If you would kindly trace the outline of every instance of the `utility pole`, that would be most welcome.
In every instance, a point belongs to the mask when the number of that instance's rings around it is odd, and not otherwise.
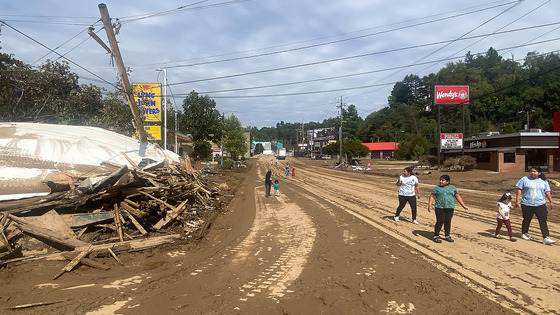
[[[100,3],[98,6],[113,56],[119,73],[125,94],[135,121],[137,131],[141,142],[147,142],[147,134],[144,128],[142,117],[134,100],[133,93],[124,64],[114,33],[107,7],[104,3]]]
[[[339,138],[339,164],[343,163],[342,162],[342,135],[343,117],[343,104],[342,97],[341,95],[340,102],[340,119]]]
[[[164,138],[164,148],[167,149],[167,68],[157,68],[156,71],[163,71],[164,73],[164,95],[162,103],[164,120],[164,132],[163,130]]]

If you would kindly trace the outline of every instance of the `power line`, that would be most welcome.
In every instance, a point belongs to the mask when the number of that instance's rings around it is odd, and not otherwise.
[[[281,67],[244,73],[208,78],[173,83],[172,85],[178,85],[209,81],[246,76],[264,73],[297,68],[317,65],[339,61],[354,59],[389,53],[414,49],[449,43],[460,40],[468,40],[486,36],[488,34],[484,34],[480,35],[476,35],[468,37],[463,37],[459,39],[446,40],[435,42],[404,47],[391,49],[369,53],[344,57],[296,65]],[[560,22],[555,22],[542,25],[528,27],[494,33],[491,35],[498,35],[510,33],[556,25],[560,25]]]
[[[111,83],[94,73],[78,64],[66,57],[57,52],[31,37],[15,28],[8,24],[4,21],[0,19],[0,23],[2,23],[20,34],[36,43],[54,53],[59,56],[63,58],[70,63],[78,67],[83,70],[99,79],[108,84],[112,86],[114,86],[115,85]]]
[[[429,24],[476,13],[492,9],[513,3],[520,1],[517,0],[487,8],[471,11],[465,13],[452,15],[452,16],[440,18],[428,21],[400,27],[368,34],[332,41],[310,45],[289,49],[260,54],[227,59],[197,63],[185,65],[167,66],[167,68],[182,67],[189,67],[234,61],[235,61],[260,57],[284,53],[313,48],[359,39],[383,34]]]

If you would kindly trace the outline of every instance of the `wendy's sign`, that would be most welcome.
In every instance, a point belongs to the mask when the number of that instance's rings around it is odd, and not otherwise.
[[[435,86],[435,104],[464,104],[469,102],[469,85],[465,86]]]

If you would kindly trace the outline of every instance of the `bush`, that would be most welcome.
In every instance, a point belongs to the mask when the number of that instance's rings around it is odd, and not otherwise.
[[[442,166],[443,169],[455,170],[458,168],[459,160],[455,158],[447,158],[447,159],[443,161]]]
[[[477,165],[476,158],[473,157],[468,155],[463,155],[465,156],[461,156],[458,160],[458,165],[464,170],[474,169],[476,166]]]
[[[224,169],[233,169],[234,162],[232,161],[234,160],[229,159],[225,159],[224,158],[223,163],[221,167]]]
[[[431,168],[432,167],[437,166],[438,162],[437,156],[433,155],[424,155],[419,161],[417,165],[420,166],[427,166]]]

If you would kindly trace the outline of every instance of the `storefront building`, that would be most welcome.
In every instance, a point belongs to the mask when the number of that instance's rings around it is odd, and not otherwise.
[[[500,172],[523,172],[533,165],[539,166],[545,171],[553,171],[560,167],[560,157],[557,153],[559,146],[559,132],[542,132],[538,129],[534,130],[524,131],[518,133],[482,135],[476,137],[464,139],[464,150],[442,150],[442,154],[446,157],[458,157],[463,153],[475,157],[477,162],[476,168]]]

